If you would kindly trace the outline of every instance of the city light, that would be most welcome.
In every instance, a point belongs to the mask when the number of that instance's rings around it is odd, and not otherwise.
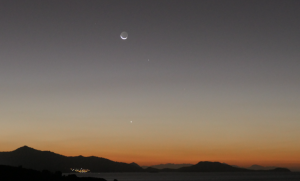
[[[80,168],[82,169],[78,169],[74,168],[76,169],[71,168],[71,171],[74,171],[80,173],[86,173],[90,171],[89,169],[84,169]]]

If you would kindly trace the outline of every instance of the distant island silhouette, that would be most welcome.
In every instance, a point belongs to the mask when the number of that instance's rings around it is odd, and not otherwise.
[[[21,166],[27,169],[33,169],[38,171],[47,170],[51,172],[58,172],[67,173],[71,172],[71,168],[84,168],[89,170],[92,172],[290,172],[290,170],[286,168],[273,168],[268,170],[262,169],[256,170],[236,167],[223,163],[218,162],[214,162],[202,161],[194,165],[171,169],[172,168],[167,168],[161,169],[149,167],[144,169],[135,163],[125,163],[112,161],[108,159],[94,156],[89,157],[79,156],[71,157],[65,156],[55,153],[48,151],[42,151],[31,148],[27,146],[24,146],[10,152],[0,152],[0,165],[5,165],[18,167]]]
[[[150,167],[146,168],[145,170],[149,172],[290,172],[290,170],[286,168],[276,168],[268,170],[252,170],[244,168],[241,168],[235,167],[224,163],[216,162],[203,161],[191,166],[183,167],[176,169],[164,168],[166,169],[158,169]]]

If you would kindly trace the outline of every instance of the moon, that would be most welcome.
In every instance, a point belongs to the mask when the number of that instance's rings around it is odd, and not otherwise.
[[[132,123],[132,121],[129,122]]]
[[[124,31],[124,32],[121,33],[120,36],[122,40],[126,40],[128,37],[128,33]]]

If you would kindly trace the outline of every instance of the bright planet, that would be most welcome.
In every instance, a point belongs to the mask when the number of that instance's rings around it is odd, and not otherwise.
[[[122,38],[120,39],[126,40],[128,37],[128,33],[126,32],[122,32],[120,36]]]

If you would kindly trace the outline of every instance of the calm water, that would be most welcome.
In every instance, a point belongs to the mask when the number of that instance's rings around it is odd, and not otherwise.
[[[79,177],[94,177],[103,178],[108,181],[112,181],[116,179],[119,181],[258,181],[300,181],[300,173],[87,173],[83,174],[75,174]],[[63,174],[66,175],[68,174]]]

